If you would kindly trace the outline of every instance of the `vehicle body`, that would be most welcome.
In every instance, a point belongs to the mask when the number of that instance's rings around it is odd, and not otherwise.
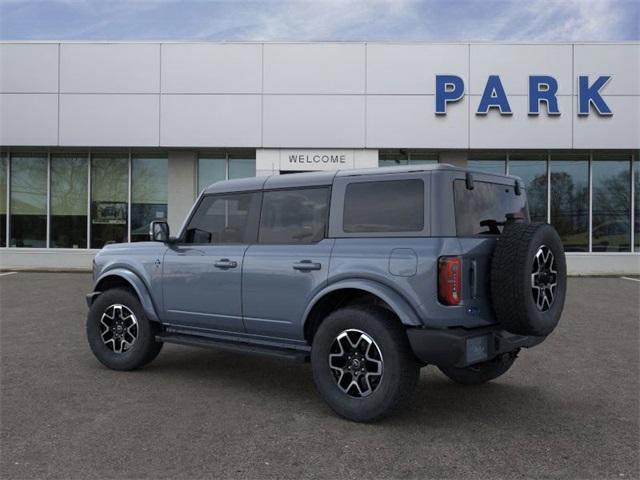
[[[469,372],[476,365],[492,364],[492,374],[509,367],[520,348],[538,345],[557,324],[564,298],[564,254],[554,246],[555,256],[538,249],[533,256],[550,255],[551,260],[522,266],[525,280],[531,282],[534,302],[545,304],[539,310],[552,316],[550,328],[510,328],[510,334],[497,316],[491,284],[493,255],[506,223],[528,224],[527,196],[516,177],[473,172],[447,165],[421,166],[281,175],[218,182],[203,190],[175,239],[168,236],[168,225],[153,221],[151,235],[160,241],[107,245],[94,259],[94,286],[87,299],[90,310],[88,330],[113,352],[94,352],[108,367],[126,369],[146,362],[111,363],[100,355],[119,355],[123,359],[137,338],[125,331],[141,332],[140,316],[149,321],[151,335],[158,345],[169,342],[277,355],[301,360],[312,359],[315,380],[326,401],[341,415],[356,420],[370,420],[386,414],[392,406],[376,405],[368,412],[366,405],[387,374],[410,371],[427,364],[439,366],[450,377],[463,383],[480,383],[460,379],[455,372]],[[139,301],[139,314],[123,302],[129,313],[115,313],[119,300],[96,306],[101,297],[113,290],[127,291]],[[329,317],[339,330],[327,337],[324,355],[314,361],[316,338]],[[339,399],[325,396],[330,372],[349,404],[342,409]],[[400,352],[399,360],[383,361],[385,341],[392,354]],[[382,324],[378,341],[367,329],[374,324]],[[108,327],[116,333],[120,328],[120,342],[101,330]],[[349,319],[358,317],[361,328],[350,328]],[[330,365],[318,374],[315,363]],[[98,330],[90,331],[90,322],[101,324]],[[401,388],[408,390],[415,378]],[[120,316],[120,326],[111,323]]]

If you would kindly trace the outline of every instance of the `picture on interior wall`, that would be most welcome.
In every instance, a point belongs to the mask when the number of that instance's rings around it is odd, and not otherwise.
[[[126,224],[126,220],[127,204],[122,202],[97,202],[95,205],[95,211],[92,220],[92,224],[107,224],[111,225],[116,224]]]

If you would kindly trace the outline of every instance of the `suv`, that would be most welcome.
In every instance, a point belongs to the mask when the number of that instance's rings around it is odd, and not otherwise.
[[[355,421],[372,421],[388,414],[401,405],[415,387],[421,366],[434,365],[453,381],[470,386],[497,378],[512,366],[520,349],[539,345],[556,327],[565,301],[566,269],[563,247],[554,228],[545,223],[530,223],[524,187],[517,177],[469,171],[448,165],[436,165],[280,175],[218,182],[203,190],[177,237],[170,237],[166,222],[151,222],[150,242],[107,245],[94,259],[94,287],[88,298],[87,338],[94,355],[107,367],[118,370],[138,369],[155,358],[165,342],[276,356],[310,362],[319,394],[337,414]]]

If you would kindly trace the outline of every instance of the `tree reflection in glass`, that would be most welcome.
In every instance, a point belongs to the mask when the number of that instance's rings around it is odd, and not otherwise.
[[[592,190],[593,194],[592,211],[592,251],[630,251],[630,238],[631,234],[630,223],[631,190],[630,177],[630,156],[621,154],[614,155],[601,155],[595,156],[592,164]]]
[[[530,217],[532,222],[547,222],[547,159],[546,154],[526,153],[517,153],[510,155],[509,168],[509,174],[519,176],[522,180],[525,187],[529,207]]]
[[[551,215],[551,223],[557,230],[563,242],[565,251],[584,252],[588,251],[588,215],[589,203],[588,180],[588,156],[577,154],[566,154],[555,157],[552,155],[551,166],[551,201],[550,205]]]

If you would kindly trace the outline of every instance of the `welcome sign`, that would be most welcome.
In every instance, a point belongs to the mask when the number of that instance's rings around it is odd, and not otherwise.
[[[353,150],[327,150],[323,149],[315,150],[300,149],[302,150],[286,149],[280,150],[280,170],[287,171],[309,171],[332,170],[354,168],[354,158],[355,154]]]

